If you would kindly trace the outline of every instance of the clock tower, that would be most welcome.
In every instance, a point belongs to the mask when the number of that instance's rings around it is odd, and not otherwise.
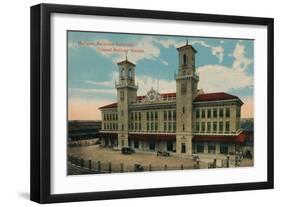
[[[118,112],[117,110],[118,118],[118,148],[127,147],[128,145],[128,140],[129,118],[129,104],[136,100],[138,87],[135,83],[135,64],[134,64],[127,60],[127,56],[124,61],[117,63],[119,70],[119,79],[115,86],[117,90],[117,98]]]
[[[196,50],[190,45],[186,42],[184,46],[177,48],[178,52],[179,61],[178,70],[176,77],[176,117],[177,121],[176,132],[176,153],[181,154],[192,155],[192,142],[193,134],[192,136],[193,105],[193,101],[197,94],[197,85],[199,78],[195,71],[195,58]]]

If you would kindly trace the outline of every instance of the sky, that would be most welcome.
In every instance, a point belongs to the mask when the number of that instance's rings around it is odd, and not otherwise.
[[[176,48],[185,45],[186,41],[196,49],[197,53],[195,59],[196,70],[199,75],[198,89],[203,89],[204,93],[221,92],[225,92],[239,97],[245,103],[242,107],[241,114],[242,118],[253,118],[254,65],[253,58],[254,40],[237,39],[178,36],[129,34],[113,33],[68,31],[68,41],[67,45],[68,51],[68,116],[69,120],[99,120],[102,114],[98,108],[104,105],[116,102],[116,96],[115,81],[118,80],[118,68],[116,63],[125,59],[127,53],[128,60],[136,64],[136,80],[139,86],[138,95],[145,95],[152,87],[161,93],[170,92],[175,92],[176,86],[174,75],[178,68],[178,53]]]

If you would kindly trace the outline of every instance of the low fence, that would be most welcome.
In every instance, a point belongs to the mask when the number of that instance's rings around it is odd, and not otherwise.
[[[153,171],[174,170],[198,169],[200,169],[200,162],[198,161],[194,162],[193,166],[189,166],[181,164],[182,165],[176,166],[171,166],[165,165],[161,166],[147,165],[133,164],[135,165],[129,165],[122,163],[103,162],[99,161],[88,160],[81,158],[73,156],[68,156],[68,163],[74,166],[79,168],[79,172],[82,172],[76,174],[81,174],[85,173],[89,174],[94,173],[92,174],[103,173],[115,173],[132,172]]]

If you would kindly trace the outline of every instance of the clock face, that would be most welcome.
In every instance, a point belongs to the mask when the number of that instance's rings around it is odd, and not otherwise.
[[[146,100],[149,102],[153,102],[157,100],[160,100],[159,93],[152,88],[150,91],[149,90],[146,96]]]
[[[154,100],[155,97],[154,94],[151,94],[150,96],[150,100]]]

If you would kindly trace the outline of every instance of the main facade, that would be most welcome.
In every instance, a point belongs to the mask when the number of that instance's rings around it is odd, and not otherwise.
[[[240,113],[243,102],[236,96],[221,92],[217,93],[204,93],[203,90],[198,90],[197,86],[199,79],[195,66],[195,58],[196,50],[187,43],[181,47],[177,48],[179,60],[177,74],[175,75],[176,89],[175,93],[160,93],[152,88],[148,91],[146,95],[140,96],[137,95],[138,87],[135,81],[135,65],[126,59],[118,63],[119,73],[119,79],[116,83],[117,97],[117,102],[104,106],[100,107],[102,115],[102,127],[100,134],[102,141],[104,145],[111,146],[119,149],[125,146],[129,146],[133,148],[137,151],[168,151],[172,153],[189,156],[193,153],[220,154],[231,154],[237,152],[245,140],[245,136],[240,127]]]

